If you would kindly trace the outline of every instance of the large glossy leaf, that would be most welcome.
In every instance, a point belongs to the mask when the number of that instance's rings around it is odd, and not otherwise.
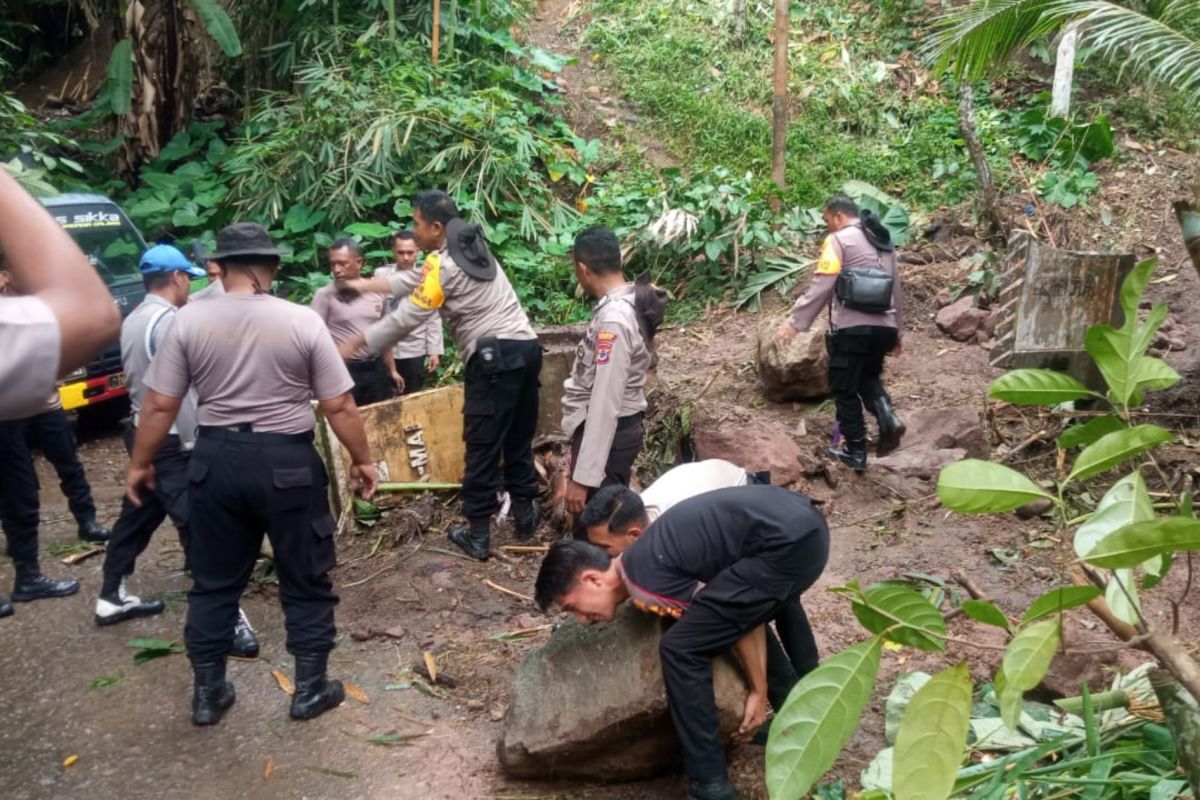
[[[125,116],[130,112],[132,100],[132,76],[133,72],[132,51],[132,41],[126,38],[119,41],[115,46],[108,62],[106,70],[108,95],[111,113],[117,116]]]
[[[896,741],[892,785],[896,800],[945,800],[953,790],[957,773],[962,761],[970,719],[973,685],[967,665],[961,663],[936,675],[915,694],[905,712]]]
[[[1077,458],[1071,473],[1069,480],[1083,479],[1116,467],[1125,461],[1171,440],[1173,436],[1170,431],[1155,425],[1144,424],[1127,429],[1108,434],[1083,450]]]
[[[188,0],[200,18],[205,29],[227,56],[234,57],[241,55],[242,51],[242,45],[234,25],[227,13],[215,0]]]
[[[858,620],[872,633],[881,634],[890,628],[896,628],[885,635],[887,639],[928,651],[942,651],[945,645],[941,639],[916,629],[945,634],[945,622],[940,612],[921,593],[906,587],[888,584],[882,584],[867,588],[865,592],[866,603],[852,602],[852,610]]]
[[[1000,628],[1008,629],[1010,625],[1004,613],[991,601],[971,599],[963,601],[961,607],[966,614],[977,621]]]
[[[1200,550],[1200,521],[1194,518],[1172,517],[1135,523],[1121,528],[1102,539],[1088,554],[1084,560],[1095,565],[1111,569],[1130,568],[1164,553]]]
[[[989,396],[995,399],[1019,405],[1050,405],[1084,398],[1095,395],[1088,387],[1067,374],[1045,369],[1021,369],[1008,372],[993,382],[989,388]]]
[[[1036,599],[1027,610],[1023,617],[1023,624],[1069,609],[1086,604],[1102,593],[1096,586],[1080,586],[1063,587],[1049,591]]]
[[[1154,514],[1152,502],[1141,474],[1135,471],[1115,483],[1106,493],[1088,519],[1076,531],[1074,539],[1074,550],[1078,557],[1085,558],[1101,540],[1116,530],[1134,523],[1153,519]]]
[[[1020,630],[1006,648],[1003,660],[1003,666],[1006,683],[1006,690],[1025,692],[1035,687],[1045,675],[1060,643],[1060,619],[1050,618],[1032,624]]]
[[[999,703],[1001,712],[1001,717],[1007,727],[1013,731],[1019,730],[1020,718],[1023,707],[1023,692],[1010,687],[1004,674],[1003,666],[997,669],[994,681],[995,693]]]
[[[1105,435],[1117,431],[1125,429],[1126,425],[1119,417],[1113,414],[1107,414],[1093,418],[1083,425],[1076,425],[1066,429],[1058,438],[1058,446],[1063,449],[1090,445]]]
[[[939,474],[937,489],[939,499],[943,505],[952,510],[962,513],[984,514],[1010,511],[1034,500],[1051,497],[1023,474],[1002,465],[976,459],[967,459],[947,466]]]
[[[857,728],[863,710],[871,696],[879,666],[882,640],[876,637],[833,655],[797,683],[771,725],[766,752],[766,782],[772,800],[798,800],[806,795],[816,781],[826,773]]]

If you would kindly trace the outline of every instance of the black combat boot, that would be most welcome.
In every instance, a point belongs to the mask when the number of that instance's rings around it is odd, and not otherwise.
[[[116,576],[106,576],[102,592],[96,603],[94,619],[97,626],[111,626],[130,619],[161,614],[165,609],[165,604],[160,600],[143,601],[138,597],[127,592],[124,578],[119,579],[115,590],[109,586]]]
[[[14,609],[11,603],[0,594],[0,618],[6,617],[11,615],[14,613]]]
[[[536,499],[516,498],[513,502],[513,511],[515,523],[514,537],[518,541],[530,541],[534,536],[540,522],[540,507]]]
[[[203,726],[216,724],[237,699],[233,685],[225,679],[226,668],[225,659],[216,661],[193,664],[194,680],[194,691],[192,709],[192,721],[194,725]]]
[[[738,800],[738,796],[726,777],[717,780],[705,781],[691,781],[686,800]]]
[[[79,524],[78,533],[78,538],[83,541],[98,543],[105,543],[110,540],[111,534],[109,530],[94,519]]]
[[[899,446],[901,438],[905,435],[906,427],[896,414],[890,399],[887,395],[882,395],[878,400],[874,409],[879,429],[879,438],[877,446],[877,456],[882,457],[893,451]]]
[[[853,441],[845,439],[841,448],[827,447],[827,455],[837,459],[850,468],[857,471],[865,471],[867,464],[867,452],[865,439]]]
[[[238,616],[229,654],[232,657],[250,659],[256,658],[259,654],[259,644],[255,633],[249,622],[245,612],[239,607]]]
[[[328,710],[341,704],[346,697],[341,681],[327,679],[327,667],[328,653],[295,655],[295,690],[290,709],[290,715],[293,719],[304,720],[312,719]]]
[[[15,564],[16,578],[11,598],[13,602],[28,602],[40,599],[71,596],[78,591],[80,584],[75,580],[57,581],[42,575],[36,562],[19,562]]]
[[[449,539],[471,557],[481,561],[488,560],[490,549],[490,517],[470,519],[467,526],[456,524],[449,527],[448,534]]]

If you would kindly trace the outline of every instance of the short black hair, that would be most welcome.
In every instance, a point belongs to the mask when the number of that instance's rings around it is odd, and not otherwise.
[[[170,284],[175,269],[163,272],[158,272],[146,275],[143,275],[143,283],[145,291],[149,292],[163,289]]]
[[[363,250],[360,244],[352,238],[346,237],[341,237],[333,242],[328,249],[331,251],[343,249],[349,250],[352,255],[362,258],[363,254]]]
[[[623,485],[610,485],[600,489],[587,504],[578,521],[585,529],[605,522],[610,532],[618,534],[623,533],[631,523],[647,521],[647,516],[644,503],[636,492]]]
[[[279,256],[259,255],[242,255],[238,256],[230,256],[214,260],[225,269],[248,269],[256,267],[266,267],[273,270],[278,268],[280,261]]]
[[[583,541],[574,540],[557,542],[551,546],[540,567],[535,584],[535,602],[542,611],[546,611],[561,597],[571,590],[577,582],[584,569],[608,570],[611,560],[607,553],[599,547]]]
[[[585,264],[591,271],[600,274],[610,274],[622,272],[620,243],[613,231],[603,227],[588,227],[579,232],[575,239],[572,252],[573,257],[576,262]]]
[[[439,190],[425,190],[418,194],[413,203],[414,209],[419,210],[421,214],[426,220],[446,225],[452,220],[460,216],[459,209],[449,195]]]
[[[830,197],[826,202],[824,207],[826,211],[834,213],[839,213],[855,217],[859,216],[859,210],[854,200],[847,195],[843,194],[837,194]]]
[[[394,246],[397,241],[402,240],[410,241],[415,239],[414,233],[408,229],[393,232],[390,238],[391,245]]]

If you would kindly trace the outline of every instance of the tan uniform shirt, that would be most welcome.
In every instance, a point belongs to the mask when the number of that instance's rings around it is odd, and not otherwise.
[[[324,321],[335,343],[339,344],[364,332],[373,323],[381,319],[387,311],[387,296],[379,293],[353,294],[343,299],[338,297],[335,285],[331,283],[321,288],[315,293],[310,306]],[[365,345],[354,353],[351,360],[359,360],[372,357]]]
[[[682,464],[667,471],[641,493],[641,499],[651,523],[677,503],[703,493],[723,488],[742,486],[748,484],[748,474],[743,468],[723,459],[710,459],[702,461]]]
[[[572,478],[583,486],[598,487],[603,482],[606,464],[616,430],[618,418],[644,411],[647,406],[644,390],[650,357],[639,329],[634,302],[634,284],[628,283],[607,293],[596,306],[586,334],[579,344],[571,373],[564,383],[562,430],[569,439],[579,426],[586,423]]]
[[[412,333],[398,342],[393,349],[393,359],[403,359],[444,354],[444,340],[440,315],[434,315]],[[401,270],[393,265],[377,268],[374,272],[375,276],[388,277],[400,275],[412,281],[403,295],[391,298],[389,302],[389,310],[395,312],[404,296],[411,293],[417,286],[421,275],[421,270],[413,269]]]
[[[38,297],[0,297],[0,338],[4,351],[0,361],[0,419],[16,419],[39,413],[46,408],[47,399],[55,389],[61,354],[61,332],[57,320],[49,306]]]
[[[797,300],[792,310],[790,320],[793,327],[799,331],[807,331],[824,308],[831,308],[831,328],[836,329],[863,326],[891,327],[903,331],[902,303],[903,295],[895,252],[879,252],[866,238],[859,223],[852,224],[826,237],[811,281],[804,295]],[[843,307],[834,297],[836,279],[842,269],[855,267],[883,269],[894,274],[892,308],[881,314],[867,313]]]
[[[178,311],[172,329],[147,373],[146,386],[162,394],[181,399],[192,386],[198,395],[198,421],[201,426],[234,427],[249,424],[255,432],[304,433],[313,430],[315,422],[311,401],[331,399],[349,391],[355,386],[324,324],[312,310],[269,295],[227,294],[189,305]]]
[[[399,273],[389,276],[394,295],[401,298],[395,311],[366,330],[369,352],[380,353],[391,347],[439,313],[448,325],[464,364],[474,355],[478,339],[488,336],[510,340],[536,340],[536,335],[505,273],[498,266],[495,278],[489,282],[472,278],[455,264],[446,248],[427,255],[417,288],[412,289],[411,279]]]
[[[151,364],[161,350],[173,325],[177,311],[176,307],[164,299],[149,293],[140,305],[132,311],[122,324],[120,340],[121,358],[133,414],[133,425],[137,425],[146,390],[145,380]],[[197,405],[195,393],[190,390],[184,397],[181,407],[170,433],[180,435],[181,446],[189,450],[195,442]]]
[[[189,298],[189,302],[221,296],[225,293],[222,282],[218,281],[211,281],[208,285],[201,289],[190,294]]]

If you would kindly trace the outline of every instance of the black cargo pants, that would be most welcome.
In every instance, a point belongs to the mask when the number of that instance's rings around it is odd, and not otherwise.
[[[807,618],[793,613],[800,595],[818,579],[828,558],[829,536],[825,519],[815,510],[797,520],[793,531],[773,542],[755,557],[739,560],[715,576],[696,596],[681,618],[664,634],[660,644],[660,655],[673,725],[683,751],[685,772],[692,780],[711,781],[727,777],[712,683],[712,659],[730,650],[741,637],[758,626],[782,618],[789,630],[799,625],[808,628]]]
[[[326,499],[327,473],[312,443],[312,434],[261,433],[202,427],[188,466],[190,547],[193,587],[189,592],[185,642],[192,663],[213,662],[228,653],[238,613],[239,600],[251,576],[264,533],[271,539],[287,635],[287,650],[293,654],[319,654],[333,649],[335,635],[334,608],[338,601],[328,573],[335,564],[334,521]]]
[[[464,410],[465,471],[462,491],[463,515],[470,519],[489,517],[498,509],[498,492],[503,487],[512,498],[538,500],[538,483],[531,449],[538,418],[542,350],[538,340],[499,340],[486,336],[478,341],[475,352],[465,365]]]
[[[880,326],[856,326],[842,329],[827,334],[830,385],[835,399],[837,421],[842,435],[849,442],[866,442],[866,434],[863,406],[877,417],[878,400],[887,395],[881,380],[885,357],[897,346],[898,332],[895,328]]]
[[[7,555],[20,567],[36,567],[38,560],[39,485],[27,436],[27,419],[0,421],[0,524],[3,528],[7,545]]]
[[[602,487],[616,484],[629,486],[635,461],[643,446],[645,437],[644,420],[644,413],[640,412],[632,415],[618,418],[617,426],[605,465],[605,473],[601,486],[588,488],[588,500]],[[572,437],[570,451],[572,468],[577,461],[587,422],[576,429]]]
[[[375,356],[367,359],[346,361],[346,365],[354,382],[351,394],[359,407],[390,399],[395,396],[396,388],[382,356]]]
[[[176,528],[185,554],[185,569],[190,569],[189,549],[188,490],[187,470],[190,453],[182,448],[178,435],[169,435],[154,459],[155,487],[152,491],[143,489],[140,494],[141,506],[134,505],[127,497],[123,499],[120,515],[113,527],[105,558],[103,570],[105,574],[124,577],[133,574],[136,560],[148,545],[155,531],[168,516]],[[123,434],[123,440],[127,451],[131,453],[137,429],[129,424]]]
[[[33,445],[50,461],[59,478],[61,489],[68,501],[69,508],[77,523],[81,525],[96,519],[96,509],[84,468],[77,455],[77,443],[68,415],[62,409],[53,409],[27,419],[27,429]]]

